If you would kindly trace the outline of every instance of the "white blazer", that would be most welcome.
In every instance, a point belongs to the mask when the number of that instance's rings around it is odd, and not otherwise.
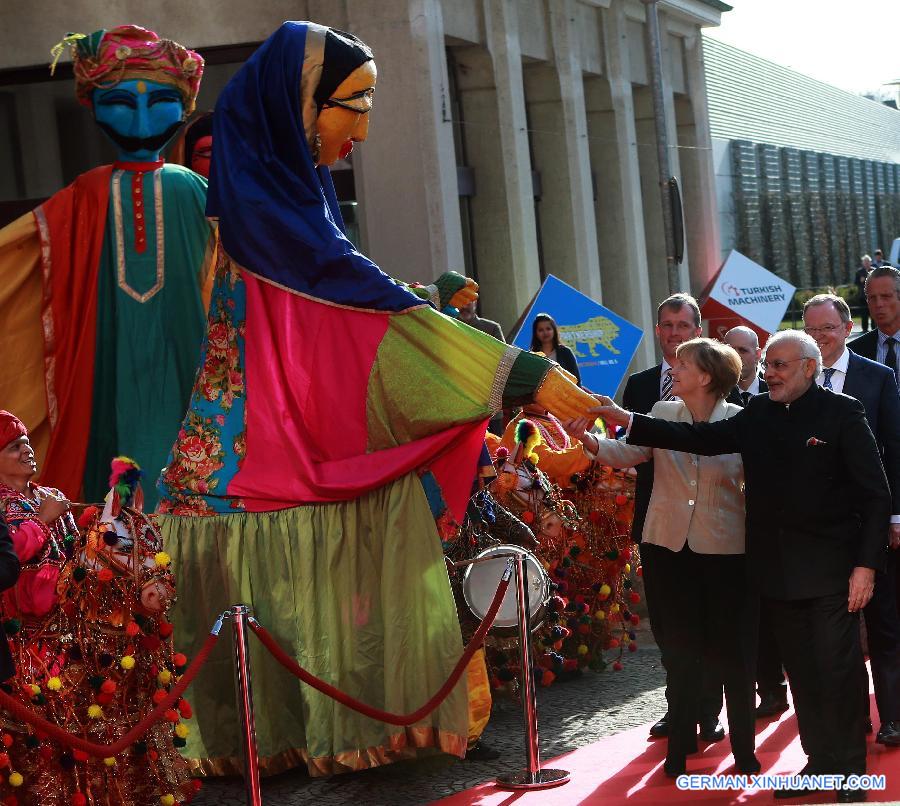
[[[739,453],[707,457],[683,452],[630,445],[618,440],[600,439],[597,455],[587,454],[603,463],[618,468],[634,466],[650,459],[654,460],[654,476],[652,492],[642,536],[644,542],[680,551],[687,542],[692,551],[703,554],[743,554],[745,550],[745,509],[743,464]],[[653,417],[670,421],[693,423],[689,408],[681,401],[659,401],[650,412]],[[710,416],[710,422],[727,419],[742,410],[739,406],[720,400]]]

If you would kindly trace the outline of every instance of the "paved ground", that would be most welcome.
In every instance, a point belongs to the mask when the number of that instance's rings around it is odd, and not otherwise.
[[[421,804],[458,792],[495,777],[499,773],[524,767],[524,752],[521,708],[509,701],[495,703],[494,712],[483,739],[504,754],[495,762],[465,762],[442,756],[326,779],[313,779],[296,771],[263,781],[263,795],[265,806],[328,805],[354,803],[360,806],[393,806],[397,804]],[[539,690],[539,721],[542,758],[548,759],[601,738],[658,718],[665,710],[663,691],[664,675],[657,650],[648,631],[642,631],[639,637],[640,651],[627,655],[623,672],[585,673],[581,678]],[[240,806],[245,803],[243,784],[240,778],[207,782],[194,803],[198,806]]]

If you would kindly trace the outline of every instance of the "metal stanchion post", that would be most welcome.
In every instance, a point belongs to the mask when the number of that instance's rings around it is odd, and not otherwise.
[[[253,706],[247,620],[250,616],[250,608],[246,605],[234,605],[231,610],[233,627],[234,659],[236,690],[241,722],[241,735],[244,760],[244,773],[247,806],[262,806],[259,770]]]
[[[527,593],[527,566],[525,562],[525,555],[520,553],[516,558],[516,594],[521,666],[520,684],[526,740],[526,770],[499,775],[496,783],[503,787],[514,789],[541,789],[560,785],[569,781],[569,771],[557,769],[541,769],[534,677],[532,671],[530,642],[531,632],[530,603]]]

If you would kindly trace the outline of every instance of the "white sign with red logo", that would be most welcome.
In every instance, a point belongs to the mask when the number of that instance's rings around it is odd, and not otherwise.
[[[796,290],[794,286],[733,249],[715,279],[708,288],[708,296],[702,307],[703,318],[708,321],[710,337],[720,338],[732,327],[741,324],[748,325],[764,338],[777,331]]]

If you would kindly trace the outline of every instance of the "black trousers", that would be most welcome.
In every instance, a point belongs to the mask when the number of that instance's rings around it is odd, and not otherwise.
[[[874,594],[864,611],[875,696],[881,724],[900,720],[900,615],[897,608],[896,571],[896,556],[892,551],[887,558],[885,569],[876,571]],[[864,714],[869,713],[869,700],[867,686],[864,690]]]
[[[697,722],[703,719],[718,719],[723,703],[723,685],[721,676],[713,663],[703,663],[700,675],[700,688],[698,699]],[[652,634],[657,645],[662,650],[665,614],[667,610],[665,602],[658,602],[654,592],[653,575],[655,567],[652,561],[648,565],[644,548],[645,544],[641,543],[642,570],[645,587],[645,597]],[[668,703],[669,699],[668,678],[665,695]],[[662,660],[665,669],[665,656]],[[648,574],[651,579],[648,583]]]
[[[864,774],[866,767],[865,719],[857,694],[864,684],[865,672],[859,633],[859,615],[847,611],[847,592],[793,601],[763,598],[762,605],[773,625],[792,691],[802,745],[814,772],[826,774]]]
[[[760,696],[773,695],[780,698],[786,698],[786,683],[783,672],[781,655],[779,651],[770,614],[765,608],[761,608],[760,613],[758,644],[757,673],[757,690]]]
[[[669,732],[668,757],[677,762],[694,749],[703,673],[710,679],[719,680],[724,687],[731,745],[736,758],[744,760],[754,753],[754,696],[756,627],[758,619],[758,599],[749,591],[745,555],[697,554],[687,546],[678,552],[644,542],[641,549],[648,606],[661,620],[662,634],[653,633],[660,646],[667,675],[667,696],[669,704]]]

